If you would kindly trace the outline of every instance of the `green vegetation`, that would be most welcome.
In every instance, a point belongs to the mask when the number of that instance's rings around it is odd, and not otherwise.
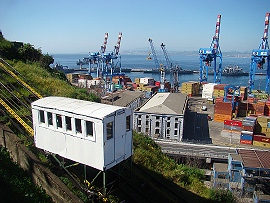
[[[149,170],[161,175],[166,178],[172,181],[176,184],[200,196],[210,200],[221,202],[234,202],[234,198],[232,194],[228,191],[216,190],[211,190],[206,187],[203,182],[204,175],[202,171],[193,167],[189,167],[185,165],[181,164],[176,164],[175,161],[163,154],[159,146],[151,139],[147,136],[134,132],[133,135],[133,144],[134,150],[133,161],[137,164],[143,166]]]
[[[16,42],[10,42],[6,40],[3,36],[2,32],[0,30],[0,57],[4,58],[5,60],[19,72],[49,96],[58,96],[67,97],[85,100],[90,101],[100,102],[99,98],[93,94],[89,94],[86,89],[78,88],[74,87],[68,82],[64,73],[55,69],[50,67],[50,66],[54,61],[53,57],[47,54],[44,55],[40,49],[35,49],[34,46],[28,43],[27,44]],[[29,95],[24,88],[19,90],[27,96]],[[10,77],[10,80],[13,81]]]
[[[9,153],[0,148],[0,190],[1,202],[21,202],[19,203],[28,202],[53,202],[49,196],[39,187],[35,186],[32,182],[28,174],[16,164],[12,162],[9,156]]]

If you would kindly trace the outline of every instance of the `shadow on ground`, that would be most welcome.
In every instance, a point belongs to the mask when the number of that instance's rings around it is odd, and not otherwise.
[[[186,120],[184,130],[183,137],[183,141],[191,142],[195,143],[210,144],[212,143],[212,139],[210,138],[208,120],[208,114],[204,114],[195,112],[189,112]]]

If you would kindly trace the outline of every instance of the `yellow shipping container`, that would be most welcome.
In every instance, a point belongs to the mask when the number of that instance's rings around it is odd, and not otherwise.
[[[140,78],[135,78],[135,83],[138,84],[140,83]]]
[[[265,123],[266,123],[270,122],[270,117],[268,116],[259,116],[258,115],[257,120],[260,124],[260,122]]]
[[[270,148],[270,143],[268,143],[257,141],[253,141],[253,145],[256,146],[261,147]]]

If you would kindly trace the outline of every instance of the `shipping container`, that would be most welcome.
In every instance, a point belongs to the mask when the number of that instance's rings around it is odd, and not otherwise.
[[[261,147],[270,148],[270,143],[261,142],[257,141],[253,141],[253,145],[256,146]]]
[[[253,136],[252,135],[242,134],[241,132],[241,138],[239,139],[252,141],[253,140]]]
[[[243,144],[245,144],[252,145],[252,141],[248,140],[244,140],[240,139],[240,143]]]
[[[253,132],[255,128],[256,127],[252,126],[242,125],[242,130],[245,131]]]

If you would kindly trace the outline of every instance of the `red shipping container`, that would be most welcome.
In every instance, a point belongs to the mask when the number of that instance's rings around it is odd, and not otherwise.
[[[232,125],[233,123],[233,121],[231,120],[224,120],[224,125]]]
[[[265,142],[266,143],[270,143],[270,138],[268,137],[266,137],[262,135],[254,135],[253,138],[254,141]]]
[[[252,141],[248,140],[246,140],[240,139],[240,143],[245,144],[252,145]]]
[[[224,97],[217,97],[215,100],[215,102],[223,102],[224,101]]]
[[[242,130],[247,131],[253,132],[254,130],[254,126],[244,126],[243,124],[242,129]]]
[[[241,127],[242,127],[242,121],[233,121],[232,125],[234,126]]]

